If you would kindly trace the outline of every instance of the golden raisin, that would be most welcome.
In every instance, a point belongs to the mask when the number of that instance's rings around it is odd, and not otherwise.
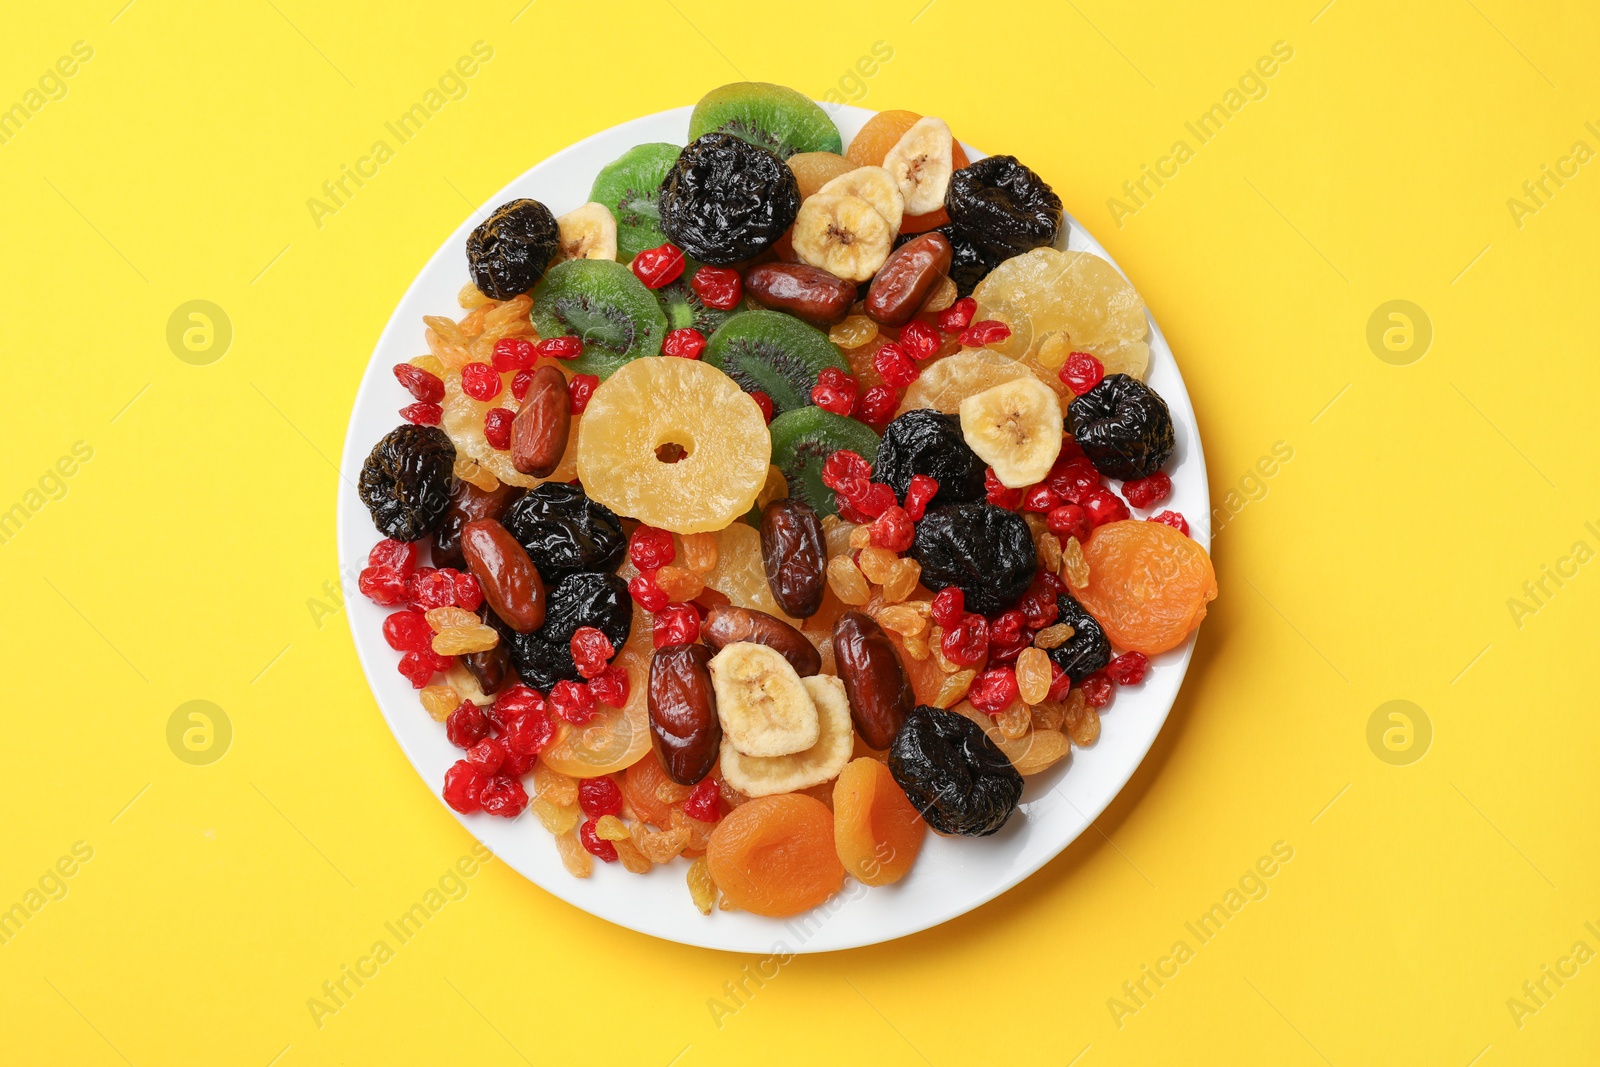
[[[716,568],[718,560],[718,543],[716,533],[696,533],[682,536],[683,551],[682,556],[685,567],[697,575],[703,576]]]
[[[953,706],[964,698],[976,676],[975,670],[967,669],[948,675],[933,701],[936,706],[947,709]]]
[[[879,611],[876,619],[884,628],[906,636],[916,636],[921,634],[927,629],[928,619],[919,612],[901,604],[895,603]]]
[[[442,379],[447,371],[443,362],[433,355],[422,355],[409,360],[411,365],[432,374]]]
[[[422,689],[419,695],[423,706],[434,721],[444,721],[462,702],[461,698],[450,685],[431,685]]]
[[[1039,537],[1037,544],[1039,562],[1049,574],[1059,574],[1062,562],[1062,549],[1059,539],[1052,533],[1047,531]]]
[[[851,315],[832,327],[829,332],[829,339],[836,345],[846,350],[859,348],[875,339],[879,331],[878,324],[872,319],[864,315]]]
[[[1020,697],[1025,705],[1036,705],[1047,697],[1052,677],[1049,657],[1042,649],[1029,647],[1022,650],[1016,661],[1015,671]]]
[[[452,656],[485,651],[494,648],[499,642],[499,634],[496,629],[480,624],[468,627],[450,628],[435,634],[431,643],[434,653],[443,656]]]
[[[426,620],[436,634],[445,630],[478,625],[481,621],[475,613],[458,607],[442,607],[429,610],[425,614]]]
[[[930,647],[928,642],[920,636],[906,636],[903,640],[903,645],[908,656],[913,660],[922,661],[928,659],[930,652]]]
[[[586,878],[591,876],[593,868],[593,857],[585,850],[575,834],[571,833],[562,833],[555,838],[557,848],[564,866],[573,877]]]
[[[1036,634],[1034,643],[1038,648],[1047,650],[1057,648],[1073,637],[1075,632],[1071,625],[1064,623],[1058,623],[1047,627]]]
[[[578,799],[578,787],[576,779],[550,768],[542,762],[535,764],[533,772],[534,795],[552,804],[564,807],[570,807],[576,804]]]
[[[897,554],[887,549],[870,546],[861,550],[857,563],[861,571],[872,584],[883,585],[893,575],[899,558]]]
[[[1025,736],[1031,728],[1031,714],[1027,706],[1020,702],[1014,702],[994,718],[997,726],[1003,736],[1010,740],[1017,740]]]
[[[656,570],[656,582],[667,594],[671,602],[678,603],[689,601],[700,595],[705,586],[700,574],[686,567],[667,565]]]
[[[536,798],[531,805],[536,817],[548,832],[557,836],[570,833],[578,824],[580,813],[576,807],[560,806],[542,798]]]
[[[952,306],[959,294],[956,283],[947,276],[943,276],[936,287],[922,306],[919,313],[929,314],[943,311]]]
[[[1074,689],[1069,692],[1066,704],[1064,728],[1074,744],[1086,748],[1097,740],[1100,730],[1098,711],[1088,703],[1081,690]]]
[[[622,866],[631,873],[640,874],[648,873],[652,869],[653,865],[649,859],[641,852],[631,839],[626,837],[613,842]]]
[[[953,674],[960,670],[959,666],[948,659],[942,651],[942,641],[943,633],[942,628],[936,625],[932,629],[928,638],[930,652],[935,662],[944,673]]]
[[[626,824],[615,815],[603,815],[596,821],[595,834],[600,839],[614,842],[631,839],[630,832]]]
[[[716,899],[716,887],[710,875],[708,866],[704,857],[698,857],[691,864],[687,873],[687,881],[693,902],[702,915],[710,915]]]
[[[1070,537],[1062,549],[1062,560],[1063,572],[1071,588],[1081,590],[1087,586],[1089,581],[1089,566],[1083,554],[1081,546],[1076,537]]]
[[[849,549],[854,550],[862,550],[870,547],[870,527],[865,525],[852,527],[849,536]]]
[[[900,558],[894,567],[891,574],[882,584],[883,599],[891,604],[903,601],[915,591],[920,581],[921,565],[917,560],[909,558]]]
[[[1065,706],[1059,702],[1051,701],[1047,699],[1033,706],[1031,710],[1032,714],[1032,723],[1034,731],[1043,731],[1060,730],[1065,720]]]
[[[846,554],[830,558],[827,566],[828,584],[840,601],[847,604],[859,606],[867,603],[871,595],[867,580],[855,563]]]

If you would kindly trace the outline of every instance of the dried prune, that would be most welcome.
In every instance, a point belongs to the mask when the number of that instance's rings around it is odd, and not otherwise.
[[[544,623],[539,630],[520,635],[490,612],[486,621],[497,628],[508,647],[517,673],[525,684],[545,693],[560,680],[578,682],[583,679],[571,655],[571,637],[580,627],[589,626],[600,630],[611,642],[614,649],[621,650],[631,632],[632,604],[625,581],[612,574],[582,572],[568,575],[549,593]]]
[[[930,509],[916,528],[910,555],[921,564],[921,582],[935,592],[953,586],[962,590],[966,610],[990,616],[1010,608],[1026,591],[1037,571],[1036,550],[1026,522],[1016,513],[982,502],[943,506]]]
[[[439,526],[450,504],[452,472],[456,453],[450,438],[439,427],[405,424],[389,432],[372,450],[362,468],[358,495],[369,510],[376,527],[385,537],[404,542],[418,541]]]
[[[1064,214],[1060,198],[1042,179],[1012,156],[1000,155],[986,158],[953,173],[944,202],[954,231],[974,244],[989,258],[998,261],[1056,241]]]
[[[985,837],[999,830],[1015,810],[1023,789],[1023,779],[1009,760],[977,723],[961,714],[921,704],[915,708],[895,737],[889,752],[888,766],[893,778],[930,826],[942,833]]]
[[[547,584],[557,581],[564,575],[577,572],[612,572],[619,565],[626,551],[626,540],[619,517],[608,508],[589,498],[580,486],[547,481],[530,491],[515,503],[501,521],[523,547]]]
[[[553,215],[543,203],[525,198],[502,204],[487,220],[472,231],[466,242],[466,253],[473,282],[480,291],[497,300],[506,300],[531,290],[542,277],[560,249],[559,231]]]
[[[1110,644],[1099,622],[1069,593],[1059,593],[1057,599],[1058,611],[1057,622],[1072,626],[1075,635],[1061,645],[1047,650],[1050,659],[1068,675],[1074,685],[1080,685],[1086,677],[1107,665],[1111,657]]]
[[[952,251],[952,262],[947,274],[956,285],[960,297],[970,296],[976,287],[1005,257],[993,258],[971,240],[959,233],[951,223],[926,232],[938,232],[949,240]],[[898,236],[895,244],[897,248],[924,235],[924,233],[905,233]]]
[[[713,132],[701,136],[686,147],[661,184],[658,201],[662,231],[688,255],[709,264],[724,265],[747,260],[771,247],[795,221],[801,201],[797,179],[787,165],[774,153],[729,134]]]
[[[1068,410],[1068,425],[1073,436],[1099,472],[1108,477],[1128,480],[1146,477],[1156,473],[1171,455],[1175,447],[1175,431],[1168,408],[1160,396],[1137,379],[1125,374],[1111,374],[1071,403]]]
[[[879,443],[872,478],[892,488],[898,498],[904,498],[913,476],[919,474],[935,478],[940,489],[930,502],[934,506],[979,501],[985,498],[985,462],[965,443],[958,416],[929,409],[914,409],[899,416],[888,424]]]

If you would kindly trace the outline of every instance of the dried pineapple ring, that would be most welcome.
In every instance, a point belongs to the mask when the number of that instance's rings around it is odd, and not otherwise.
[[[771,441],[759,406],[723,372],[701,361],[670,357],[645,357],[625,364],[598,387],[588,403],[577,445],[577,471],[589,496],[619,513],[682,535],[723,529],[750,509],[766,481],[771,458]],[[671,443],[682,447],[682,458],[670,463],[658,456],[658,449]]]

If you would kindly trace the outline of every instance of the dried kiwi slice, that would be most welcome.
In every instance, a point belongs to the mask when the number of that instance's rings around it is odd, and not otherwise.
[[[714,89],[696,104],[690,120],[689,138],[691,142],[709,131],[729,133],[773,152],[783,159],[802,152],[842,153],[842,140],[838,129],[819,105],[794,89],[763,82],[737,82]]]
[[[588,200],[604,204],[616,218],[618,258],[624,262],[630,261],[641,251],[661,245],[667,240],[660,227],[659,187],[681,152],[681,146],[663,143],[648,143],[636,146],[602,169],[595,178]]]
[[[823,484],[821,477],[822,464],[834,452],[843,448],[858,453],[870,464],[875,461],[879,438],[869,427],[853,419],[837,415],[815,406],[807,406],[776,416],[770,426],[772,441],[772,463],[779,467],[787,480],[790,497],[809,503],[820,515],[837,514],[834,492]]]
[[[821,370],[831,367],[850,372],[845,359],[824,333],[792,316],[769,310],[750,310],[732,315],[710,338],[704,354],[705,361],[723,371],[747,392],[762,391],[770,397],[777,415],[808,406]]]
[[[708,338],[732,316],[733,312],[707,307],[688,283],[701,264],[687,258],[682,277],[653,291],[667,319],[667,329],[693,328]]]
[[[622,365],[638,357],[659,355],[667,321],[653,294],[622,264],[612,260],[568,260],[550,269],[533,291],[532,321],[541,338],[574,334],[583,340],[584,352],[569,364],[575,372],[594,374],[604,379]]]

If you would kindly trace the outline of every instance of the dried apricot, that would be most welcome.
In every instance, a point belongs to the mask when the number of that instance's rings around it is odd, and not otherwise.
[[[838,856],[848,872],[865,885],[880,886],[896,882],[908,872],[922,846],[927,825],[895,781],[885,764],[867,756],[848,763],[833,786],[834,840]]]
[[[621,787],[625,800],[639,819],[663,829],[671,827],[672,802],[662,796],[662,785],[676,785],[669,777],[652,749],[648,754],[630,766],[622,778]]]
[[[1214,569],[1205,548],[1179,531],[1161,523],[1124,519],[1097,527],[1082,551],[1089,570],[1086,586],[1076,591],[1079,600],[1100,623],[1116,647],[1152,655],[1173,648],[1199,625],[1218,590]]]
[[[867,121],[853,139],[845,154],[845,158],[856,166],[881,166],[888,153],[923,116],[911,111],[899,110],[887,110],[879,113]],[[942,207],[924,214],[903,216],[899,232],[906,233],[922,232],[945,224],[949,221],[948,213]],[[958,170],[969,166],[969,161],[959,140],[955,140],[952,151],[952,169]]]
[[[821,903],[838,891],[845,872],[835,850],[833,816],[825,804],[809,796],[788,794],[752,799],[724,817],[713,834],[705,857],[713,881],[733,906],[772,918],[800,913]]]

